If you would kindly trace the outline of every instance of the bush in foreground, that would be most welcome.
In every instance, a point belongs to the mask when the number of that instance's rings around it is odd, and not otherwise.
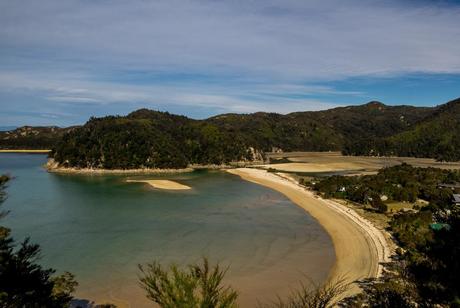
[[[237,307],[236,301],[238,296],[237,292],[228,286],[223,286],[223,279],[227,270],[217,265],[211,267],[207,259],[203,259],[203,263],[198,265],[190,265],[186,268],[182,269],[173,264],[166,268],[162,267],[159,263],[155,262],[139,267],[141,271],[140,283],[147,293],[148,298],[162,307],[169,308],[177,307],[198,308],[211,308],[215,307],[224,308]]]
[[[30,307],[38,307],[57,308],[68,307],[72,298],[72,294],[77,284],[73,275],[67,272],[60,276],[53,276],[55,270],[42,268],[37,262],[40,252],[40,246],[29,243],[28,238],[19,245],[16,244],[10,234],[11,230],[0,225],[0,307],[5,308]],[[5,176],[0,176],[0,205],[4,198],[4,189],[9,178]],[[0,210],[0,218],[6,215],[6,212]]]
[[[338,279],[321,286],[312,282],[308,285],[302,284],[300,288],[292,293],[291,295],[285,299],[278,298],[278,301],[270,305],[261,306],[267,308],[271,307],[282,308],[321,308],[332,307],[338,304],[338,303],[350,286],[350,284],[346,282],[346,279]]]

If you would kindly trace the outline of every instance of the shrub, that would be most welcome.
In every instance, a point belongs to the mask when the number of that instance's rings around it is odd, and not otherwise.
[[[165,269],[157,262],[150,263],[145,266],[138,265],[141,272],[140,283],[147,293],[147,297],[161,307],[168,308],[184,307],[191,308],[212,308],[216,307],[223,308],[237,307],[236,302],[238,293],[228,286],[223,286],[223,280],[226,273],[226,269],[222,270],[218,264],[211,268],[207,259],[203,259],[203,263],[199,265],[190,265],[185,268],[180,268],[174,264]]]

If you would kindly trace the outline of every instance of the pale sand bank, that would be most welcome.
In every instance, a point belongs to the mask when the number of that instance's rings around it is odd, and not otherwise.
[[[126,182],[133,183],[145,183],[153,187],[153,188],[169,190],[187,190],[191,189],[191,187],[169,180],[126,180]]]
[[[335,172],[346,171],[350,170],[353,171],[357,171],[363,169],[362,165],[355,163],[344,162],[326,163],[298,163],[295,162],[291,163],[269,164],[258,166],[267,169],[271,168],[279,171],[296,172],[309,172],[313,173],[330,172]]]
[[[2,149],[1,151],[0,149],[0,153],[48,153],[52,151],[50,150],[38,150],[20,149],[7,149],[9,150]]]
[[[267,154],[270,158],[278,159],[283,158],[290,162],[260,165],[259,167],[266,169],[274,169],[279,171],[292,172],[319,173],[326,172],[342,172],[346,171],[348,175],[373,174],[378,172],[381,168],[393,166],[405,163],[418,167],[432,167],[444,169],[460,169],[460,162],[439,162],[429,158],[399,157],[383,157],[361,156],[344,156],[337,152],[288,152],[284,153],[279,153],[275,154],[271,153]]]
[[[388,262],[390,254],[390,249],[382,232],[374,227],[371,223],[360,216],[352,210],[330,200],[321,199],[289,178],[276,175],[263,170],[244,168],[229,169],[228,172],[239,176],[244,179],[270,188],[278,191],[286,196],[292,201],[304,209],[322,225],[331,237],[335,248],[336,262],[329,276],[330,280],[346,277],[347,281],[351,282],[370,277],[378,277],[382,271],[381,262]],[[354,283],[347,295],[358,293],[360,288]]]

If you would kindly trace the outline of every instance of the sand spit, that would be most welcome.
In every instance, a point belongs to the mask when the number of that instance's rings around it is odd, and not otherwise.
[[[169,180],[131,180],[127,179],[126,182],[131,183],[145,183],[149,185],[154,188],[168,190],[187,190],[191,189],[191,187]]]
[[[360,216],[354,211],[330,200],[326,200],[316,196],[310,191],[299,185],[289,177],[283,177],[264,170],[245,168],[229,169],[228,172],[239,176],[244,179],[276,190],[285,195],[292,201],[307,211],[311,215],[319,221],[331,237],[335,248],[336,262],[329,276],[330,280],[346,277],[346,281],[353,282],[366,278],[380,276],[383,270],[381,262],[388,262],[390,255],[390,249],[382,232],[376,228],[368,221]],[[358,284],[353,284],[347,295],[357,294],[360,290]]]

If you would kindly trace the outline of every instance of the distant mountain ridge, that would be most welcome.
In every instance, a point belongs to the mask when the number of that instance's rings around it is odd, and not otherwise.
[[[435,107],[390,106],[374,101],[362,105],[342,107],[321,111],[296,112],[285,115],[261,112],[250,114],[223,114],[200,120],[142,108],[125,116],[111,116],[100,118],[91,118],[84,126],[68,128],[20,128],[10,132],[0,132],[0,147],[25,147],[21,142],[27,141],[29,146],[52,146],[54,150],[52,155],[59,164],[71,167],[112,168],[181,168],[191,164],[223,164],[235,161],[250,161],[262,159],[263,153],[273,151],[340,151],[348,155],[388,155],[430,157],[442,160],[460,160],[460,143],[457,138],[460,132],[460,98]]]
[[[74,129],[75,127],[62,128],[55,126],[39,126],[35,127],[31,126],[24,126],[6,131],[0,131],[0,149],[50,149],[54,147],[65,133]]]
[[[442,161],[460,161],[460,99],[457,99],[436,107],[425,117],[411,125],[404,131],[394,134],[385,138],[378,138],[374,137],[367,140],[359,140],[350,143],[348,147],[344,149],[344,154],[359,155],[391,155],[402,156],[425,157],[435,158]]]

